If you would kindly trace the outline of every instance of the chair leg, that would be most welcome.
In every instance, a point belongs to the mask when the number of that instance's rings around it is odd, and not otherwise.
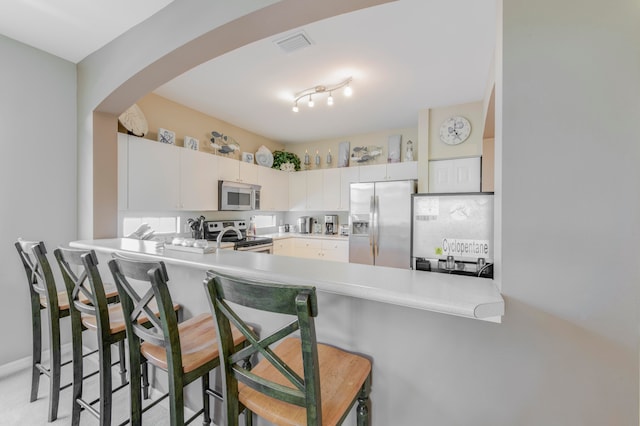
[[[181,376],[182,372],[171,371],[174,369],[169,368],[168,375],[170,402],[170,425],[175,426],[184,425],[184,393],[183,382]]]
[[[207,392],[210,382],[209,371],[202,376],[202,384],[203,406],[204,411],[203,416],[203,426],[208,426],[211,424],[210,411],[210,398]]]
[[[131,419],[130,424],[133,426],[141,426],[142,422],[142,411],[141,388],[141,378],[140,365],[141,361],[140,346],[139,342],[135,343],[134,339],[129,339],[129,366],[136,366],[136,368],[130,368],[130,381],[129,385],[130,391],[130,407]]]
[[[369,414],[369,407],[370,401],[369,397],[371,385],[371,374],[369,374],[362,387],[358,396],[357,419],[357,426],[367,426],[371,424],[371,420]]]
[[[120,369],[119,371],[121,380],[121,384],[124,385],[126,384],[126,363],[125,348],[125,344],[124,339],[123,339],[118,342],[119,356],[119,363]]]
[[[72,403],[72,407],[71,426],[79,426],[80,422],[80,417],[82,408],[77,400],[82,398],[83,384],[83,366],[82,343],[82,329],[79,324],[80,320],[75,321],[72,317],[72,354],[73,376]]]
[[[42,337],[41,314],[39,308],[37,311],[33,309],[32,316],[32,378],[31,387],[30,402],[34,402],[37,398],[39,386],[39,382],[41,373],[37,365],[41,363],[42,341]]]
[[[50,322],[49,326],[50,336],[50,393],[48,422],[52,422],[57,419],[60,391],[61,369],[61,354],[60,331],[59,315],[50,315]]]
[[[146,400],[150,399],[149,398],[149,371],[148,364],[147,360],[143,357],[141,366],[142,370],[142,378],[143,394],[143,398]]]
[[[245,426],[252,426],[253,422],[253,413],[247,408],[245,408],[244,412]]]
[[[110,426],[111,424],[112,389],[111,354],[111,343],[101,343],[99,354],[100,399],[99,420],[100,426]]]

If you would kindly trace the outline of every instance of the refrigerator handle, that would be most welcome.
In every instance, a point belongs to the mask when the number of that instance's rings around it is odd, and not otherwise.
[[[375,239],[374,243],[375,257],[379,256],[379,222],[378,224],[379,218],[379,198],[378,196],[374,196],[375,199],[374,204],[374,219]]]
[[[375,200],[374,196],[371,196],[370,199],[369,222],[368,230],[370,247],[372,255],[375,256],[374,245],[374,224],[375,216],[374,218],[375,206]]]

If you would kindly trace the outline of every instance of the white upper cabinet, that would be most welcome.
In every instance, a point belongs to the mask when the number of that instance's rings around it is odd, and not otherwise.
[[[312,170],[307,172],[307,191],[306,210],[324,210],[324,190],[323,177],[324,175],[323,170]]]
[[[340,168],[340,206],[338,210],[345,211],[349,211],[350,207],[350,184],[359,182],[360,176],[360,167],[346,167],[344,168]]]
[[[297,172],[290,172],[288,176],[289,190],[289,210],[294,211],[302,211],[306,210],[307,186],[307,171],[301,171]]]
[[[218,176],[219,180],[234,181],[239,181],[240,177],[240,170],[239,161],[230,158],[219,156],[218,159]]]
[[[480,157],[475,157],[471,158],[467,158],[447,160],[439,160],[429,161],[429,193],[435,193],[468,192],[479,192],[481,185],[481,162]]]
[[[180,149],[180,208],[186,210],[218,210],[218,157],[205,153],[188,149]]]
[[[289,208],[289,173],[266,167],[258,166],[257,175],[257,180],[261,186],[261,210],[268,211],[287,211]]]
[[[239,181],[244,183],[251,184],[259,184],[258,175],[258,169],[264,167],[254,164],[242,161],[238,161],[239,165]]]
[[[223,180],[239,182],[250,184],[258,184],[258,165],[236,160],[231,158],[223,157],[219,156],[219,174],[218,172],[219,180]]]
[[[340,210],[341,196],[341,169],[337,168],[323,170],[323,210],[328,210],[333,211]]]
[[[118,134],[119,181],[118,190],[119,208],[124,209],[144,211],[162,211],[181,210],[202,211],[217,210],[218,199],[218,157],[205,153],[131,136]]]
[[[180,208],[180,152],[183,148],[135,137],[130,137],[128,147],[128,209],[133,210],[175,210]]]
[[[359,178],[360,182],[370,182],[392,180],[406,180],[417,179],[418,177],[417,161],[408,162],[394,163],[360,166],[360,174]]]

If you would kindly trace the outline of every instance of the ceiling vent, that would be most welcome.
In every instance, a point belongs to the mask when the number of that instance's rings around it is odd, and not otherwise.
[[[289,35],[284,38],[274,41],[275,44],[279,47],[286,53],[291,53],[309,46],[313,44],[311,40],[307,34],[303,31],[297,33]]]

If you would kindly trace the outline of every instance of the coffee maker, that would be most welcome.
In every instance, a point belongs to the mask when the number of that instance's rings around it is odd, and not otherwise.
[[[325,215],[324,218],[324,222],[325,232],[323,233],[330,235],[337,234],[339,229],[338,222],[338,215]]]

